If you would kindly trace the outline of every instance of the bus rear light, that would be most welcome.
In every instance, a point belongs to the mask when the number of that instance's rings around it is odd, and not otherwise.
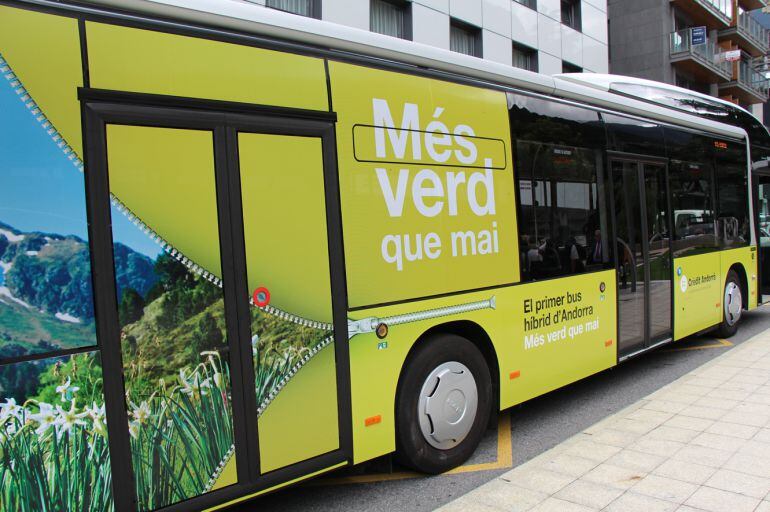
[[[370,417],[366,418],[364,422],[366,427],[381,423],[382,417],[381,419],[381,415],[377,415]]]

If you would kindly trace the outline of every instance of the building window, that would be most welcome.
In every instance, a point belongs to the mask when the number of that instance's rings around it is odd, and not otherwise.
[[[514,43],[513,46],[513,56],[512,65],[515,67],[536,72],[538,71],[538,61],[537,50],[530,48],[526,46]]]
[[[581,30],[581,15],[580,0],[561,0],[561,20],[563,24],[579,31]]]
[[[307,17],[321,18],[320,0],[266,0],[266,5],[267,7]]]
[[[581,73],[583,72],[583,68],[579,66],[573,64],[563,60],[562,65],[562,73]]]
[[[399,0],[371,0],[370,5],[370,31],[403,39],[411,39],[411,3]]]
[[[516,2],[532,9],[536,10],[537,8],[537,1],[535,0],[513,0]]]
[[[477,27],[452,19],[450,25],[450,50],[455,52],[482,58],[482,51],[481,30]]]

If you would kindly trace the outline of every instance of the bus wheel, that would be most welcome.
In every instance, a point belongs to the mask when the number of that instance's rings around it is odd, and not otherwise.
[[[743,308],[742,296],[739,279],[735,271],[730,270],[727,276],[723,299],[723,319],[718,329],[718,335],[722,337],[729,337],[735,334],[737,331]]]
[[[430,338],[419,345],[406,363],[399,382],[396,406],[397,459],[404,464],[419,471],[432,474],[441,473],[461,464],[470,457],[480,442],[488,423],[491,407],[492,389],[490,373],[486,361],[477,347],[465,338],[451,334],[442,334]]]

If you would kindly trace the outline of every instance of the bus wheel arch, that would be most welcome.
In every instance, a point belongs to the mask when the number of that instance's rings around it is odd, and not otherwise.
[[[497,369],[496,356],[489,337],[483,329],[473,322],[459,321],[439,325],[425,331],[412,346],[405,360],[399,377],[394,410],[396,422],[396,458],[402,463],[419,471],[434,474],[441,473],[459,465],[472,455],[486,430],[497,404]],[[488,358],[493,358],[492,365]]]

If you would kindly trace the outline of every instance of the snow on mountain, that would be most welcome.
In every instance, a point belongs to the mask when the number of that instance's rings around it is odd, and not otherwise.
[[[63,321],[73,323],[81,323],[80,319],[69,314],[60,312],[57,312],[55,315],[56,318]]]
[[[7,286],[0,286],[0,297],[6,297],[11,300],[27,308],[32,308],[29,304],[13,296],[13,295]]]
[[[18,242],[24,239],[24,235],[22,234],[15,234],[12,232],[8,230],[2,229],[0,229],[0,235],[3,235],[10,242]]]

